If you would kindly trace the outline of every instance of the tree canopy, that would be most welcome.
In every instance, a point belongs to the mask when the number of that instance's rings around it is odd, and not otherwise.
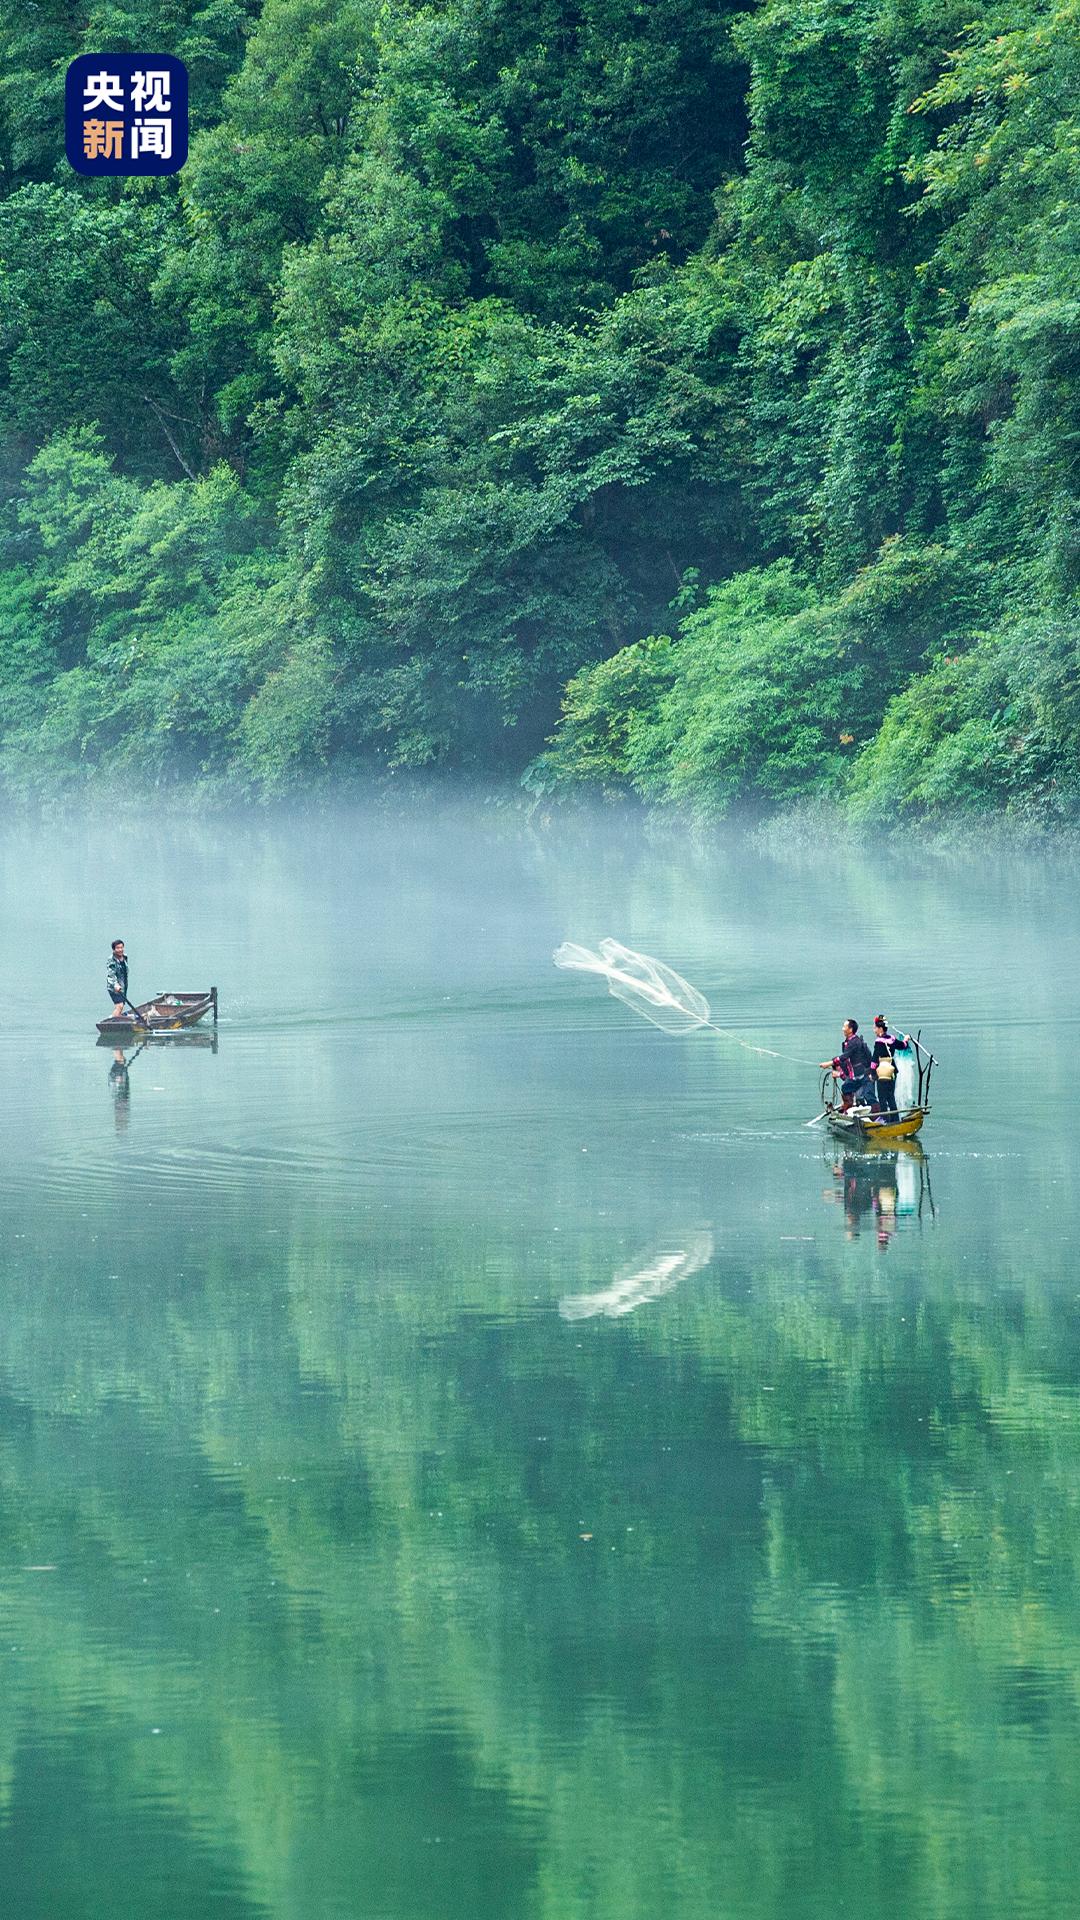
[[[712,817],[737,803],[768,807],[826,790],[861,819],[994,806],[1061,818],[1080,801],[1076,603],[1080,582],[1080,306],[1073,287],[1080,207],[1077,1],[1019,0],[972,19],[949,0],[584,0],[572,9],[549,0],[210,0],[112,0],[79,21],[54,3],[0,26],[0,593],[6,609],[0,676],[3,781],[19,797],[115,774],[268,791],[342,771],[426,767],[553,792],[629,790]],[[129,46],[179,54],[191,68],[193,135],[189,165],[172,180],[87,181],[69,171],[59,144],[64,67],[76,53]]]

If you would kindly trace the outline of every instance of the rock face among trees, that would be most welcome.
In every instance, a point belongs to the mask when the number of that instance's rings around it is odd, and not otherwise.
[[[18,797],[115,775],[270,791],[340,771],[430,767],[557,792],[600,786],[713,814],[829,792],[858,818],[995,807],[1058,819],[1080,811],[1080,307],[1074,277],[1080,242],[1080,20],[1075,0],[967,14],[947,0],[766,0],[751,8],[703,0],[451,0],[428,6],[365,0],[93,0],[87,26],[44,6],[0,26],[0,420],[0,723],[6,791]],[[63,69],[78,52],[122,47],[179,54],[192,75],[191,161],[173,180],[84,181],[67,169],[61,141]]]

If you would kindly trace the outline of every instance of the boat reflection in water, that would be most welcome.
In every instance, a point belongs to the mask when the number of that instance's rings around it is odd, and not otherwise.
[[[874,1232],[880,1251],[886,1251],[895,1233],[904,1225],[933,1220],[936,1212],[930,1179],[929,1160],[916,1140],[889,1148],[849,1149],[843,1152],[830,1152],[827,1157],[833,1183],[822,1191],[824,1199],[843,1206],[846,1238],[853,1241],[865,1232]]]
[[[109,1049],[113,1056],[107,1075],[109,1090],[113,1098],[116,1132],[126,1131],[130,1116],[130,1067],[147,1048],[199,1048],[216,1053],[218,1049],[218,1033],[216,1028],[210,1032],[202,1032],[179,1030],[148,1035],[137,1044],[128,1047],[116,1046],[108,1036],[100,1035],[96,1046]]]

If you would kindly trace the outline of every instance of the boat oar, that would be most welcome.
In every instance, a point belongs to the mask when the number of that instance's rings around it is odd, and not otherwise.
[[[820,1119],[825,1117],[828,1109],[824,1109],[811,1120],[802,1124],[806,1127],[810,1127],[816,1124]]]
[[[123,1004],[129,1007],[137,1023],[150,1030],[150,1021],[144,1016],[138,1010],[125,995]]]

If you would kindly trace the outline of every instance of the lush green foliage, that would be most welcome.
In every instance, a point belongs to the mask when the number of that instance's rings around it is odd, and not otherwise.
[[[758,796],[770,803],[784,802],[813,789],[840,790],[860,745],[873,742],[891,697],[900,695],[949,621],[962,630],[975,594],[968,571],[949,548],[886,541],[879,560],[830,601],[798,579],[789,559],[745,571],[709,593],[703,608],[684,617],[677,640],[639,642],[602,664],[585,669],[569,684],[558,739],[529,775],[540,791],[589,777],[624,781],[650,799],[676,802],[707,815]]]
[[[1080,307],[1073,282],[1080,221],[1077,0],[1021,0],[972,22],[948,0],[763,0],[755,7],[666,0],[453,0],[386,7],[373,0],[116,1],[79,24],[53,4],[0,29],[0,435],[1,724],[7,788],[23,793],[109,770],[277,787],[331,768],[440,765],[563,791],[592,784],[715,812],[826,789],[869,818],[971,805],[1070,812],[1080,791],[1075,598],[1080,590]],[[196,137],[178,180],[119,184],[77,182],[55,149],[64,64],[82,48],[126,45],[176,50],[192,67]]]

